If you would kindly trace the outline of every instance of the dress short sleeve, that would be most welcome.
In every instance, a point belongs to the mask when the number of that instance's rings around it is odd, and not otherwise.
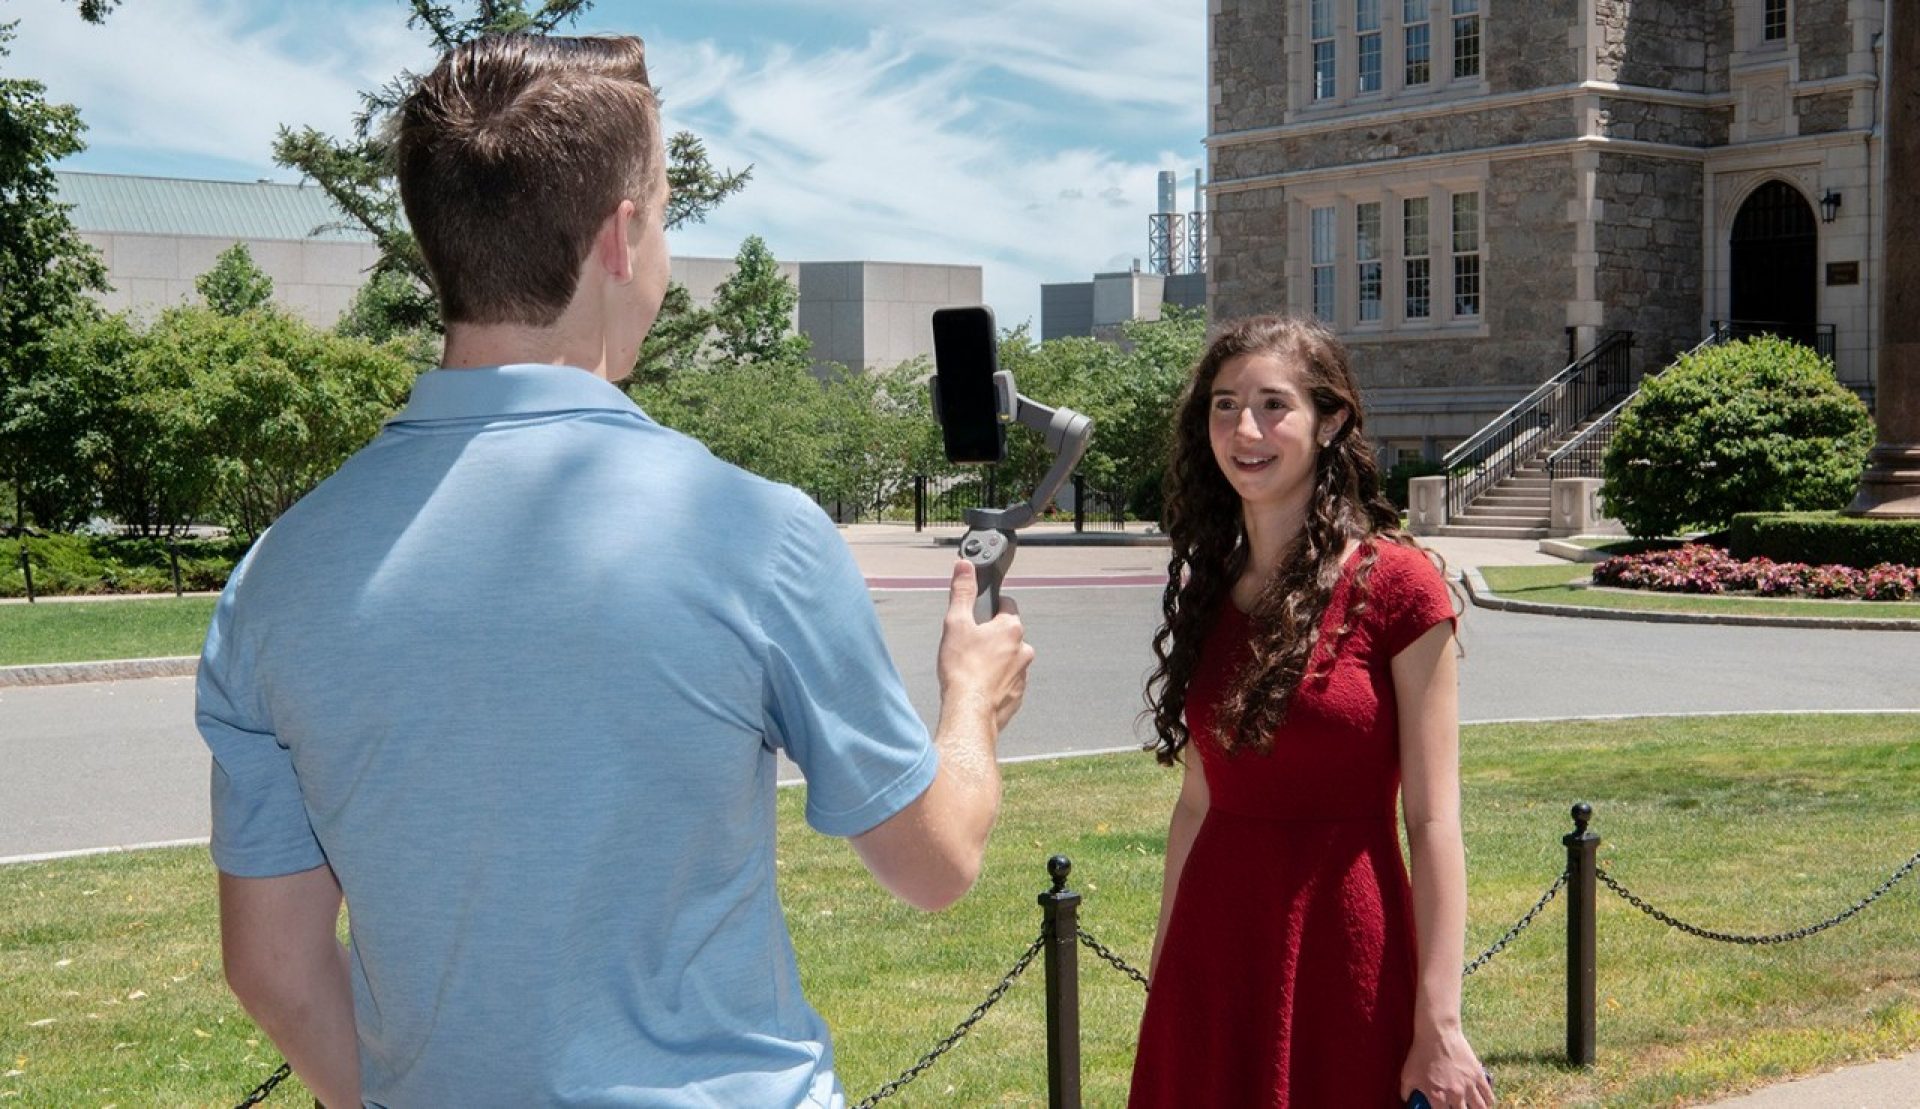
[[[1383,627],[1381,644],[1387,659],[1396,656],[1442,620],[1454,625],[1456,618],[1452,595],[1442,575],[1425,551],[1382,540],[1376,540],[1379,557],[1374,573],[1371,606],[1379,614]]]
[[[797,506],[778,545],[758,616],[766,642],[766,676],[763,706],[768,733],[799,767],[807,782],[806,816],[810,825],[824,834],[847,837],[868,831],[904,808],[931,784],[939,763],[926,727],[912,707],[886,645],[862,575],[834,525],[817,506],[796,496]]]

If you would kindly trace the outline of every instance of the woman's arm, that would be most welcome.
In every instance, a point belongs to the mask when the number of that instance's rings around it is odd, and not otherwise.
[[[1413,1047],[1403,1068],[1401,1097],[1420,1088],[1437,1109],[1481,1108],[1491,1103],[1491,1090],[1478,1060],[1464,1036],[1461,1020],[1461,980],[1466,910],[1465,855],[1460,822],[1457,670],[1451,622],[1441,621],[1392,659],[1391,668],[1398,711],[1403,811],[1408,836],[1418,951]]]
[[[1189,743],[1182,754],[1183,776],[1181,789],[1171,816],[1165,858],[1160,914],[1150,954],[1149,980],[1156,972],[1182,872],[1193,841],[1209,807],[1209,795],[1199,754]]]

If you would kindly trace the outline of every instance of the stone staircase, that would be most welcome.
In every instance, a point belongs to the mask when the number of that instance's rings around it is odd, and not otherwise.
[[[1460,513],[1438,529],[1439,534],[1452,537],[1538,539],[1548,537],[1551,517],[1550,483],[1541,460],[1537,458],[1520,466],[1513,475],[1494,485],[1472,502]]]
[[[1545,468],[1545,459],[1553,451],[1585,430],[1594,420],[1588,419],[1548,444],[1527,461],[1517,466],[1513,474],[1490,487],[1438,529],[1439,535],[1468,538],[1542,539],[1549,536],[1551,521],[1551,483]]]

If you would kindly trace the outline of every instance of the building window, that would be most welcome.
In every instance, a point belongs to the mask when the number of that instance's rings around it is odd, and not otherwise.
[[[1787,0],[1765,0],[1763,14],[1762,39],[1765,42],[1785,41],[1787,37],[1788,17]]]
[[[1480,200],[1478,192],[1453,194],[1451,235],[1452,257],[1453,313],[1457,317],[1475,317],[1481,314]]]
[[[1485,0],[1288,0],[1288,45],[1291,72],[1290,105],[1318,111],[1402,96],[1471,95],[1485,91],[1487,35]]]
[[[1425,197],[1411,197],[1403,200],[1403,250],[1405,282],[1404,317],[1409,320],[1423,320],[1431,317],[1431,278],[1429,200]]]
[[[1381,232],[1382,228],[1382,203],[1368,202],[1355,205],[1355,255],[1357,268],[1358,320],[1363,323],[1378,323],[1382,318],[1382,298],[1383,276]]]
[[[1404,82],[1405,86],[1417,86],[1429,84],[1431,77],[1431,33],[1429,0],[1403,0]]]
[[[1321,320],[1330,323],[1335,320],[1335,207],[1312,208],[1310,215],[1311,253],[1312,313]]]
[[[1313,79],[1313,99],[1317,101],[1332,99],[1337,95],[1336,45],[1333,0],[1310,0]]]
[[[1357,91],[1363,94],[1380,92],[1383,86],[1383,62],[1381,0],[1355,0],[1355,24],[1357,47]]]
[[[1479,76],[1481,71],[1481,38],[1479,0],[1452,0],[1452,14],[1453,75],[1456,79]]]

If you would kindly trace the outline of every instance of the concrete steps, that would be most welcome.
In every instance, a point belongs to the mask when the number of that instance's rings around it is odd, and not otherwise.
[[[1540,539],[1549,537],[1551,518],[1551,482],[1543,463],[1547,454],[1585,429],[1588,424],[1584,423],[1560,438],[1532,459],[1518,466],[1513,474],[1488,489],[1439,529],[1441,535],[1468,538]]]

